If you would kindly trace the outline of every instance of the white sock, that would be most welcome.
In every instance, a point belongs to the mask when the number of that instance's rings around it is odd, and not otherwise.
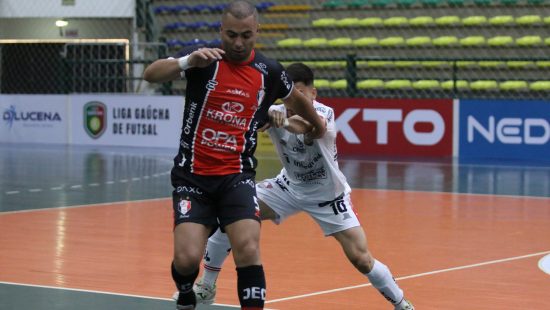
[[[365,274],[369,279],[372,285],[389,301],[393,304],[399,304],[403,299],[403,291],[399,288],[387,266],[380,262],[374,259],[373,269],[367,274]]]
[[[204,270],[202,278],[203,283],[209,286],[213,286],[216,282],[220,271],[223,264],[230,252],[231,248],[229,240],[226,234],[222,233],[219,228],[208,240],[204,260],[203,259]]]

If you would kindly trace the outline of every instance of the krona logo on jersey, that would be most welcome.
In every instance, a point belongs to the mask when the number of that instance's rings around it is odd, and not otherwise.
[[[105,131],[107,126],[106,121],[107,111],[106,106],[102,103],[98,101],[94,101],[84,104],[84,128],[86,132],[91,138],[96,139],[100,137]]]

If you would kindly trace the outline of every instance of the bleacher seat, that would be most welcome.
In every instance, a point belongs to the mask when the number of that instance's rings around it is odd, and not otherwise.
[[[500,0],[500,4],[504,5],[505,6],[516,6],[518,4],[518,0]]]
[[[488,6],[492,4],[493,0],[473,0],[473,3],[478,6]]]
[[[351,17],[347,18],[343,18],[338,20],[336,20],[335,25],[337,27],[354,27],[359,25],[359,18]]]
[[[536,67],[541,68],[550,68],[550,61],[536,61],[535,63]]]
[[[503,46],[510,45],[514,43],[514,39],[510,36],[497,36],[490,38],[487,40],[487,44],[490,46]]]
[[[433,7],[437,6],[442,5],[443,1],[444,0],[420,0],[420,3],[424,6],[429,7]]]
[[[422,46],[431,45],[431,38],[427,36],[415,36],[417,37],[413,37],[406,39],[406,45],[409,46]]]
[[[527,0],[527,4],[532,5],[541,5],[545,3],[547,1],[543,0]]]
[[[479,64],[475,61],[456,61],[456,66],[459,68],[466,68],[475,67]]]
[[[394,61],[393,64],[395,67],[400,68],[412,67],[416,66],[420,66],[420,61],[412,60],[401,60],[397,61]]]
[[[412,84],[410,80],[402,79],[392,79],[394,80],[389,80],[384,83],[384,87],[388,89],[400,89],[411,88],[412,86]]]
[[[403,37],[397,36],[390,36],[392,37],[387,37],[382,39],[378,42],[380,46],[388,47],[393,46],[403,45],[405,43],[405,39]]]
[[[347,6],[347,4],[342,0],[327,0],[329,1],[325,1],[322,5],[323,8],[328,9],[334,9],[343,8]]]
[[[310,5],[304,4],[289,4],[285,5],[275,5],[266,10],[268,12],[307,12],[313,9],[314,8]]]
[[[543,23],[546,25],[550,25],[550,16],[547,16],[543,18]]]
[[[544,44],[550,46],[550,37],[548,37],[544,39]]]
[[[297,47],[302,45],[303,43],[302,39],[298,38],[286,38],[288,39],[284,39],[277,42],[277,46],[282,47]]]
[[[209,5],[203,4],[198,4],[191,7],[190,6],[190,11],[194,13],[210,12],[211,9]]]
[[[369,61],[362,61],[358,62],[358,66],[363,67],[372,67],[370,68],[376,67],[380,68],[381,67],[386,67],[393,66],[393,62],[392,61],[378,60],[371,60]]]
[[[540,36],[532,35],[530,36],[525,36],[517,38],[516,37],[515,43],[520,46],[533,46],[538,45],[543,43],[542,39]]]
[[[334,27],[336,23],[336,19],[334,18],[321,18],[312,21],[312,26],[315,27]]]
[[[479,15],[473,15],[475,16],[470,16],[464,17],[461,21],[462,25],[467,26],[479,26],[487,23],[487,19],[485,16]]]
[[[452,7],[457,7],[464,6],[464,0],[447,0],[447,4]]]
[[[442,16],[435,19],[435,23],[440,26],[445,26],[456,25],[460,23],[461,21],[460,17],[454,15],[450,15],[448,16]]]
[[[440,84],[443,89],[449,90],[453,90],[456,84],[456,89],[460,90],[464,90],[469,88],[469,82],[465,80],[455,80],[457,81],[451,80],[447,80],[440,83]]]
[[[509,81],[504,81],[499,83],[498,87],[502,90],[507,91],[512,91],[527,90],[528,88],[528,84],[526,81],[520,80],[507,80]]]
[[[470,89],[480,91],[494,90],[498,88],[498,84],[496,80],[477,80],[470,83]]]
[[[506,64],[502,61],[490,60],[486,60],[484,61],[478,61],[477,64],[479,67],[484,68],[492,68],[501,67],[505,65]]]
[[[432,44],[436,46],[440,46],[442,47],[446,46],[450,46],[458,44],[459,40],[457,37],[453,36],[442,36],[432,39]]]
[[[330,88],[335,89],[346,89],[347,87],[347,81],[344,79],[338,79],[340,80],[331,81],[329,85]]]
[[[392,0],[372,0],[371,2],[372,6],[377,7],[385,7],[392,3]]]
[[[486,37],[476,35],[474,36],[468,36],[463,38],[459,40],[460,45],[469,47],[476,46],[480,46],[484,45],[486,41],[485,38]]]
[[[538,15],[523,15],[525,16],[520,16],[515,18],[515,23],[519,25],[532,25],[542,23],[542,17]]]
[[[426,26],[433,25],[435,22],[433,17],[431,16],[416,16],[418,17],[410,18],[409,21],[409,25],[414,26]]]
[[[361,80],[357,82],[357,89],[370,89],[383,88],[384,86],[384,81],[380,79],[367,79],[365,80]]]
[[[353,46],[359,47],[363,47],[374,46],[378,45],[378,39],[375,37],[364,37],[360,38],[353,40]]]
[[[327,45],[328,40],[325,38],[315,37],[317,38],[312,38],[305,40],[302,42],[303,46],[308,47],[322,47]]]
[[[369,4],[369,0],[352,0],[352,1],[348,3],[348,7],[354,9],[360,9],[368,5]]]
[[[196,22],[188,23],[186,26],[187,29],[192,30],[196,30],[204,28],[207,28],[209,25],[209,23],[203,21],[200,21]]]
[[[542,81],[538,81],[532,82],[529,84],[529,88],[530,90],[539,91],[550,91],[550,80],[544,80]]]
[[[533,61],[507,61],[506,64],[507,67],[511,69],[520,68],[526,68],[535,66]]]
[[[408,18],[404,16],[391,16],[393,17],[389,17],[383,20],[383,25],[386,26],[394,27],[395,26],[404,26],[408,25]]]
[[[259,12],[263,12],[267,10],[276,5],[274,2],[262,2],[258,4],[257,3],[256,8]],[[224,7],[228,5],[229,4],[222,4],[218,6],[220,6]],[[223,8],[222,9],[223,11]]]
[[[409,7],[413,5],[418,1],[416,0],[397,0],[397,5],[401,7]]]
[[[513,24],[515,20],[513,16],[509,15],[498,15],[490,18],[489,17],[488,23],[491,25],[499,26],[504,25],[508,25]]]
[[[330,81],[327,79],[316,79],[315,78],[314,83],[315,88],[321,89],[325,88],[329,88],[330,86]]]
[[[349,37],[339,37],[337,38],[336,38],[328,40],[327,45],[333,47],[347,47],[345,46],[351,47],[353,44],[353,40]]]
[[[360,20],[359,21],[358,25],[360,26],[369,27],[377,26],[381,26],[383,25],[383,21],[382,18],[378,17],[367,17]]]
[[[419,80],[415,81],[412,83],[412,87],[415,89],[437,89],[441,87],[440,83],[438,80],[434,80],[430,79],[428,80]]]
[[[421,66],[427,68],[433,68],[444,67],[448,67],[451,65],[450,62],[446,61],[421,61]]]

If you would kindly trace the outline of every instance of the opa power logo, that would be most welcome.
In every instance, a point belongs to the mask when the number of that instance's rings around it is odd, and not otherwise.
[[[86,132],[91,138],[96,139],[100,137],[105,131],[107,127],[107,110],[105,104],[98,101],[93,101],[85,104],[83,109],[84,121],[84,128]]]

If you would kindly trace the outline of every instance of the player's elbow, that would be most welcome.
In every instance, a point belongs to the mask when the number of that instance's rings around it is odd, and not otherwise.
[[[143,73],[143,79],[148,82],[151,83],[155,83],[159,82],[158,78],[156,76],[154,70],[152,70],[150,66],[146,68]]]

